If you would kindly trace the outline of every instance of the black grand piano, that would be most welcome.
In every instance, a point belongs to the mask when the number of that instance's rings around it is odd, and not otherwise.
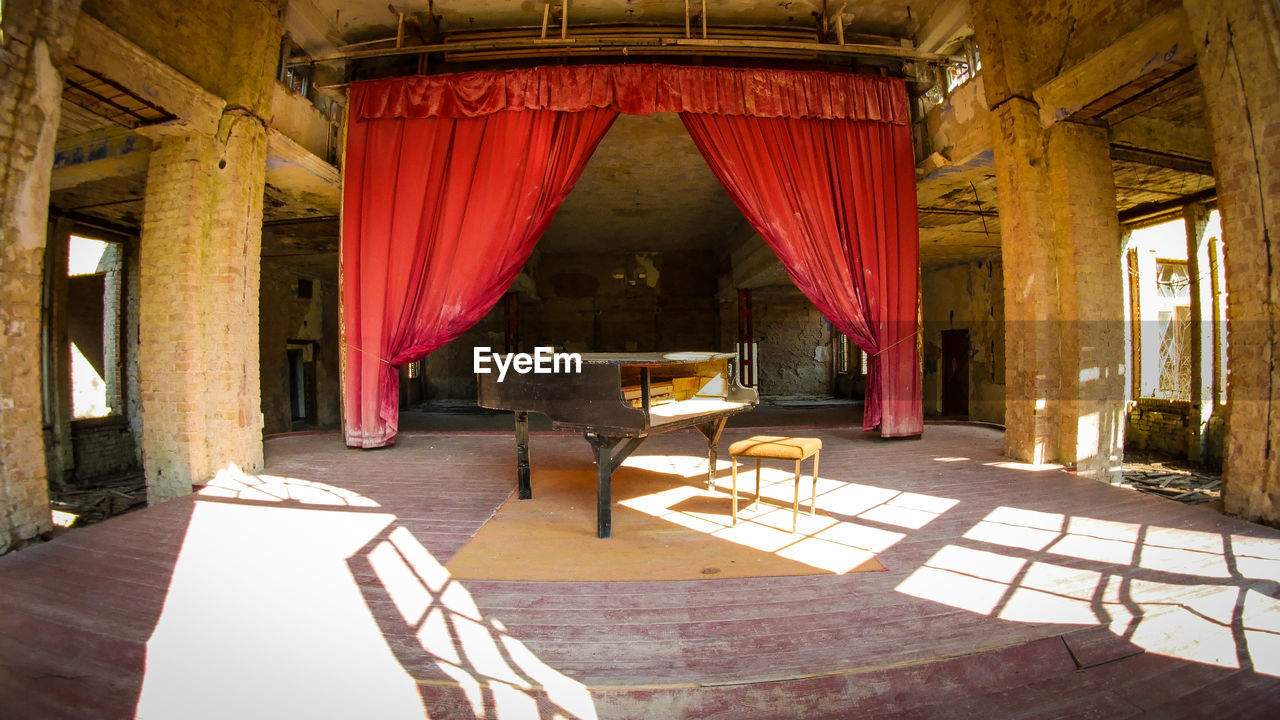
[[[758,391],[739,384],[735,354],[696,352],[666,353],[581,354],[581,373],[527,374],[508,373],[501,383],[495,373],[477,373],[479,406],[515,411],[518,497],[524,499],[532,498],[528,444],[528,412],[546,414],[555,429],[581,432],[594,451],[597,467],[597,534],[602,539],[611,535],[611,473],[650,435],[694,427],[708,440],[708,488],[713,487],[718,441],[728,417],[751,408],[758,402]]]

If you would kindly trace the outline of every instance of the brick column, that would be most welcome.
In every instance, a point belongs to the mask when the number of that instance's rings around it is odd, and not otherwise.
[[[1280,8],[1270,0],[1183,0],[1194,42],[1214,152],[1213,159],[1222,224],[1228,303],[1230,377],[1224,462],[1223,496],[1225,511],[1280,526],[1280,368],[1276,367],[1280,340],[1280,159],[1280,116],[1275,112],[1280,94]]]
[[[1191,335],[1189,339],[1190,371],[1190,407],[1187,432],[1187,459],[1194,463],[1203,464],[1207,458],[1208,422],[1217,401],[1214,391],[1214,328],[1211,268],[1207,236],[1208,212],[1203,204],[1196,203],[1183,208],[1187,242]]]
[[[1059,429],[1059,461],[1075,465],[1078,472],[1107,482],[1119,482],[1121,475],[1127,359],[1124,350],[1123,266],[1112,164],[1106,129],[1060,121],[1048,131],[1048,169],[1052,191],[1051,204],[1055,229],[1053,240],[1058,252],[1058,312],[1061,319],[1060,348],[1063,403]],[[1027,238],[1009,238],[1016,243]]]
[[[1073,464],[1079,472],[1109,482],[1118,478],[1123,444],[1124,373],[1124,313],[1119,231],[1107,135],[1099,129],[1060,121],[1046,131],[1033,98],[1034,83],[1028,59],[1034,55],[1026,34],[1029,21],[1024,4],[1010,0],[975,0],[974,24],[983,53],[985,92],[997,124],[995,162],[1005,281],[1006,344],[1006,454],[1022,461]]]
[[[1026,462],[1054,462],[1059,456],[1058,426],[1063,396],[1059,341],[1057,254],[1053,243],[1054,233],[1050,183],[1044,169],[1047,151],[1036,105],[1022,98],[1012,98],[995,108],[994,115],[998,127],[995,157],[1004,274],[1006,419],[1005,454]]]
[[[5,159],[0,165],[0,554],[26,543],[51,527],[42,425],[41,326],[42,273],[53,150],[59,121],[62,80],[56,64],[65,54],[79,4],[78,0],[19,0],[6,3],[4,17],[5,44],[0,50],[0,151]]]
[[[266,132],[259,119],[239,112],[225,114],[217,137],[182,135],[164,138],[152,153],[148,172],[140,246],[139,371],[140,377],[143,461],[151,504],[174,498],[231,464],[248,471],[262,466],[258,323],[262,206],[265,186]]]

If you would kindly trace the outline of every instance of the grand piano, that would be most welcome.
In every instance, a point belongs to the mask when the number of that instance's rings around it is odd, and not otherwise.
[[[518,498],[532,498],[528,441],[528,413],[537,412],[547,416],[555,429],[581,432],[592,448],[597,466],[597,536],[604,539],[611,535],[611,474],[650,435],[694,427],[707,439],[709,461],[707,481],[709,490],[713,485],[718,442],[728,417],[752,408],[759,401],[756,390],[739,384],[735,354],[696,352],[667,353],[581,354],[581,372],[548,374],[509,374],[499,383],[497,373],[477,373],[479,405],[486,408],[510,410],[515,412]]]

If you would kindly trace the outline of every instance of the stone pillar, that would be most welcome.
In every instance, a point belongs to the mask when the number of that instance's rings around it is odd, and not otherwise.
[[[1109,482],[1118,478],[1123,444],[1124,376],[1124,314],[1120,239],[1107,135],[1099,129],[1060,121],[1047,130],[1041,124],[1029,60],[1034,54],[1025,32],[1029,21],[1025,5],[1011,0],[975,0],[974,24],[983,54],[985,92],[997,124],[995,162],[1005,278],[1006,346],[1006,454],[1027,462],[1059,462],[1077,467],[1078,472]]]
[[[1109,482],[1119,482],[1122,472],[1126,356],[1124,350],[1123,263],[1112,164],[1107,133],[1101,128],[1060,121],[1048,132],[1048,159],[1055,233],[1052,239],[1058,250],[1058,309],[1061,322],[1060,343],[1063,400],[1059,431],[1059,461],[1075,465],[1078,473]]]
[[[1211,268],[1207,235],[1208,212],[1203,204],[1195,203],[1184,208],[1184,216],[1187,244],[1191,331],[1189,341],[1190,371],[1190,407],[1188,417],[1187,458],[1192,463],[1203,464],[1207,456],[1208,423],[1216,402],[1214,390],[1214,328]]]
[[[266,132],[259,118],[231,110],[223,118],[218,136],[180,135],[164,138],[150,156],[140,246],[139,363],[143,461],[148,483],[148,502],[155,503],[181,496],[229,465],[252,471],[262,466],[258,323],[262,206],[265,186]]]
[[[64,58],[79,5],[78,0],[19,0],[4,4],[4,43],[0,51],[0,145],[6,156],[0,166],[0,554],[24,544],[51,528],[42,424],[41,334],[42,279],[53,150],[59,121],[62,80],[56,64]]]
[[[1011,98],[995,108],[994,116],[998,126],[995,161],[1001,227],[1006,339],[1006,413],[1005,454],[1022,461],[1039,463],[1056,461],[1059,456],[1058,429],[1063,397],[1060,355],[1057,262],[1051,206],[1051,191],[1045,167],[1047,151],[1036,105],[1022,98]]]
[[[1230,325],[1228,414],[1224,459],[1223,499],[1226,512],[1280,526],[1280,367],[1277,363],[1280,339],[1280,203],[1280,115],[1275,111],[1280,92],[1280,8],[1273,0],[1183,0],[1197,57],[1213,148],[1219,210],[1221,214]]]

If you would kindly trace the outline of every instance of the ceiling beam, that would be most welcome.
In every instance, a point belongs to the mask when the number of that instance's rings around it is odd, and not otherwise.
[[[178,119],[138,129],[144,132],[163,134],[164,130],[191,130],[208,135],[215,135],[226,102],[206,91],[194,82],[97,20],[81,12],[76,29],[73,57],[75,63],[123,88],[146,103],[173,115]]]
[[[126,176],[144,172],[147,168],[152,145],[150,140],[129,130],[118,128],[94,131],[56,142],[54,153],[54,164],[51,180],[51,190],[57,192],[111,177]]]
[[[1108,129],[1113,145],[1120,145],[1204,160],[1212,157],[1212,144],[1207,128],[1197,123],[1177,123],[1153,117],[1137,116],[1124,121],[1111,124]]]
[[[1119,213],[1119,223],[1124,224],[1136,222],[1146,219],[1176,213],[1188,205],[1199,203],[1206,203],[1216,199],[1216,187],[1201,192],[1167,201],[1147,203],[1133,207]]]
[[[1213,177],[1213,163],[1205,160],[1140,148],[1113,144],[1110,149],[1110,156],[1113,160],[1131,162]]]
[[[974,34],[971,26],[970,5],[967,0],[944,0],[934,11],[926,22],[916,33],[916,46],[923,50],[936,52],[948,46],[958,39]]]
[[[314,154],[273,127],[267,130],[267,144],[268,158],[265,182],[280,190],[312,211],[328,216],[336,216],[341,206],[341,178],[339,170]]]
[[[1099,99],[1171,63],[1183,63],[1194,56],[1185,13],[1179,6],[1153,17],[1112,44],[1075,64],[1035,90],[1032,95],[1040,108],[1041,122],[1046,127],[1069,117]]]

